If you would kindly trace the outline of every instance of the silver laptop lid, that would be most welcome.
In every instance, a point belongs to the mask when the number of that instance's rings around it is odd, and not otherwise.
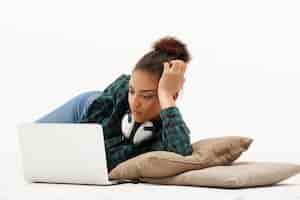
[[[83,184],[95,184],[104,185],[117,183],[117,181],[109,181],[108,177],[105,150],[103,132],[102,127],[98,124],[52,123],[24,123],[19,125],[18,124],[19,137],[19,141],[21,149],[21,153],[25,179],[34,182],[68,183]]]

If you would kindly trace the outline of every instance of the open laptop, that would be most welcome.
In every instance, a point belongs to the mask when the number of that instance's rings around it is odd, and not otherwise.
[[[109,185],[127,182],[131,182],[128,180],[109,180],[106,159],[103,131],[102,127],[98,124],[62,123],[23,123],[18,125],[18,134],[24,173],[24,177],[27,181],[32,182],[63,183],[84,184],[105,185]]]

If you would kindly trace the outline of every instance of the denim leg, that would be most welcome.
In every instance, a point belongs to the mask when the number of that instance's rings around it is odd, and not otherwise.
[[[92,102],[94,100],[102,94],[102,92],[100,91],[88,91],[90,92],[85,92],[76,96],[51,112],[42,117],[35,121],[37,123],[79,123],[80,120],[84,115],[86,113],[89,106]]]

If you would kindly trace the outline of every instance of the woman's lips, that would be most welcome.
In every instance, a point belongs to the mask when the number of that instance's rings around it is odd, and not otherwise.
[[[137,111],[133,111],[133,113],[137,115],[141,115],[142,113]]]

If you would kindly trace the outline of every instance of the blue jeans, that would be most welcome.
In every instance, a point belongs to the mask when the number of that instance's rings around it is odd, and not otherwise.
[[[64,104],[57,108],[53,111],[49,113],[35,121],[37,123],[79,123],[82,118],[86,113],[89,106],[93,101],[94,100],[102,94],[102,92],[100,91],[88,91],[90,92],[85,92],[74,97],[68,101]]]

